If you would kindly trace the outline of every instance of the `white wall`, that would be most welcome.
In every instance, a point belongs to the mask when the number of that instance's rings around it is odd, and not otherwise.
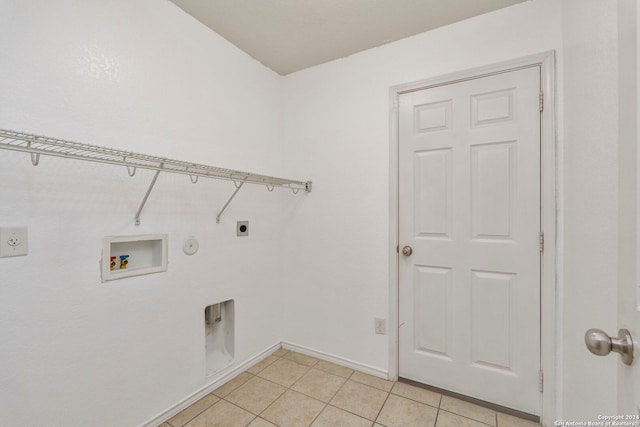
[[[280,305],[282,268],[281,236],[292,210],[305,198],[280,189],[270,193],[263,187],[245,185],[216,226],[215,215],[235,188],[232,183],[202,179],[194,186],[186,176],[161,175],[142,215],[142,225],[135,227],[132,220],[153,175],[142,170],[130,179],[125,168],[47,157],[34,169],[27,154],[2,151],[0,157],[0,225],[29,225],[29,256],[0,260],[0,426],[137,426],[176,404],[212,380],[205,377],[203,306],[232,297],[236,299],[236,360],[243,362],[281,340]],[[0,127],[163,156],[281,176],[281,77],[270,71],[166,1],[37,0],[23,1],[0,0]],[[98,264],[103,235],[169,233],[169,272],[101,284]],[[182,243],[191,234],[200,240],[200,251],[191,258],[182,253]],[[251,237],[235,238],[235,220],[251,220]]]
[[[285,270],[288,293],[299,304],[290,306],[286,338],[293,342],[375,367],[384,372],[389,369],[387,337],[373,334],[373,317],[387,317],[389,310],[388,266],[389,230],[389,87],[550,50],[557,50],[558,108],[558,231],[558,313],[563,329],[558,329],[558,384],[547,382],[546,388],[558,386],[558,419],[578,420],[598,414],[615,413],[615,361],[588,354],[583,342],[584,331],[592,326],[615,330],[616,321],[617,215],[617,53],[616,5],[608,2],[586,1],[533,0],[287,76],[285,90],[284,129],[291,174],[307,173],[314,182],[314,195],[302,206],[287,231],[286,255],[290,266]]]
[[[385,373],[389,368],[387,337],[373,334],[373,317],[389,316],[389,87],[553,49],[558,52],[559,230],[559,297],[562,329],[558,330],[558,417],[568,420],[615,412],[615,358],[597,358],[586,352],[581,338],[588,326],[615,330],[617,247],[617,149],[606,144],[617,136],[616,10],[608,3],[595,0],[534,0],[280,78],[165,1],[147,0],[135,2],[0,0],[0,43],[0,126],[141,152],[314,181],[314,191],[307,196],[246,186],[216,226],[215,213],[234,189],[230,183],[204,181],[193,187],[184,176],[161,176],[136,228],[132,219],[152,175],[140,170],[133,179],[116,167],[46,157],[33,169],[26,154],[3,152],[0,158],[0,190],[7,203],[0,203],[0,225],[27,224],[30,232],[30,256],[0,260],[0,339],[3,345],[0,367],[0,424],[15,425],[136,425],[164,411],[205,384],[202,313],[205,304],[236,297],[237,361],[244,361],[281,339],[361,363]],[[97,264],[103,235],[167,232],[171,243],[169,272],[102,285]],[[192,258],[181,254],[181,244],[189,234],[200,238],[201,251]],[[252,220],[252,237],[236,240],[233,226],[239,218]]]
[[[588,328],[600,328],[612,334],[617,331],[618,235],[618,51],[617,2],[571,0],[563,2],[563,55],[564,59],[563,100],[564,127],[559,129],[564,138],[563,171],[564,283],[564,304],[561,308],[563,319],[562,335],[563,351],[561,362],[563,371],[562,416],[564,420],[589,420],[606,413],[617,413],[616,392],[617,384],[616,377],[617,357],[599,358],[587,352],[584,345],[584,334]]]

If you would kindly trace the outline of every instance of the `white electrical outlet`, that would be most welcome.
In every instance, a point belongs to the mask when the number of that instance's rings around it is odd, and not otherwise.
[[[26,225],[19,227],[0,227],[0,257],[4,257],[23,256],[28,254],[28,233]]]
[[[386,319],[378,318],[374,318],[375,333],[378,334],[385,335],[386,333]]]

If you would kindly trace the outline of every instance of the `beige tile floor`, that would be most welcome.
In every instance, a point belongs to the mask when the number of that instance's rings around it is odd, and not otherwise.
[[[400,426],[439,427],[534,427],[538,424],[504,414],[457,399],[403,383],[388,381],[344,367],[301,354],[280,349],[275,353],[225,384],[164,423],[159,427],[234,427],[238,426],[261,427],[301,427],[305,426],[320,427],[396,427]]]

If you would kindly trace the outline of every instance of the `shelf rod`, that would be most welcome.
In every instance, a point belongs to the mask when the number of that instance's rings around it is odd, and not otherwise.
[[[150,194],[153,188],[160,173],[160,170],[157,170],[144,197],[135,217],[135,225],[140,225],[140,215],[142,210],[145,205]],[[159,166],[162,167],[162,164]]]
[[[222,214],[233,199],[241,188],[244,185],[245,181],[242,181],[236,188],[236,189],[229,199],[218,214],[216,218],[216,223],[219,224],[220,222],[220,218]]]

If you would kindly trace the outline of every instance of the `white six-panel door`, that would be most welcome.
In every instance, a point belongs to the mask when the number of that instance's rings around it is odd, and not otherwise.
[[[540,68],[536,66],[403,94],[399,104],[399,375],[406,378],[533,414],[539,414],[540,326],[540,118]],[[401,255],[404,245],[413,248],[412,256]]]

